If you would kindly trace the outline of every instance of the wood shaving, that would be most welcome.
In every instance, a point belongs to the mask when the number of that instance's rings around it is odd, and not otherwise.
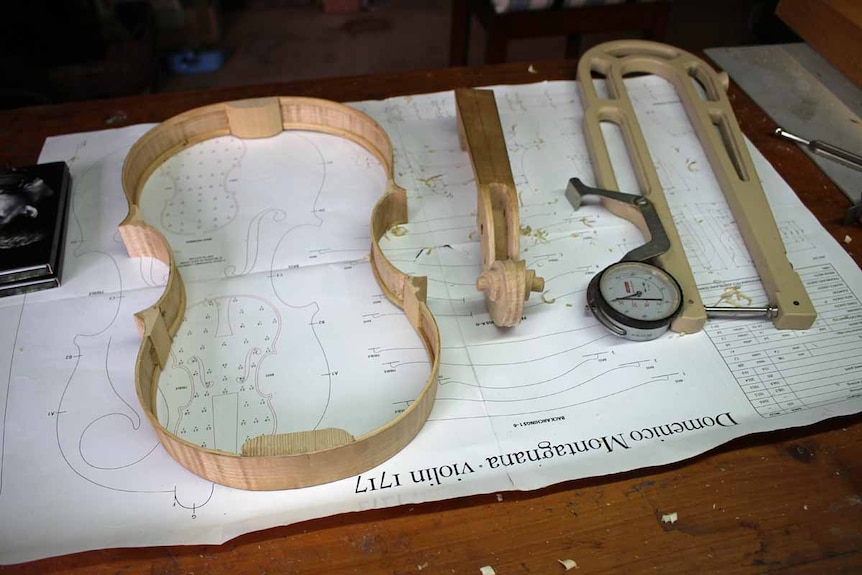
[[[725,288],[718,301],[713,305],[720,306],[724,303],[733,307],[746,307],[751,305],[753,301],[751,297],[742,292],[740,286],[730,286]]]
[[[564,567],[566,571],[579,568],[577,564],[574,560],[568,559],[561,559],[557,561]]]
[[[674,513],[666,514],[662,515],[661,521],[664,523],[670,523],[672,524],[677,522],[678,518],[678,513],[676,512],[672,512]]]
[[[527,225],[528,226],[520,226],[520,235],[530,237],[537,243],[548,243],[548,233],[545,229],[538,228],[534,230],[531,226]]]

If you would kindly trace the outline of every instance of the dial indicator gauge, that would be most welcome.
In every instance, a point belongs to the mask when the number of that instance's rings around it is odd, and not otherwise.
[[[680,287],[672,276],[660,268],[643,262],[620,262],[610,266],[595,276],[588,287],[587,298],[590,309],[601,323],[616,334],[629,339],[641,341],[656,338],[666,331],[675,317],[679,314],[682,306],[682,296]]]

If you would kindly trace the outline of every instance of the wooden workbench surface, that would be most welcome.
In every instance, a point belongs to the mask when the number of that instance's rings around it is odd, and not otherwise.
[[[220,546],[184,546],[94,551],[1,568],[0,573],[153,574],[214,574],[479,573],[482,566],[492,566],[498,574],[549,574],[566,572],[558,560],[575,560],[578,573],[637,572],[682,573],[705,572],[738,573],[862,573],[862,415],[831,420],[809,427],[746,437],[708,453],[674,465],[617,475],[569,482],[533,492],[505,492],[453,500],[340,515],[248,534]],[[160,121],[193,107],[224,100],[267,95],[301,95],[351,101],[446,90],[457,87],[574,79],[574,61],[552,63],[520,64],[313,81],[173,94],[164,94],[0,112],[0,164],[34,164],[46,136]],[[840,225],[849,201],[797,147],[771,136],[774,125],[750,99],[732,85],[731,100],[743,130],[856,262],[862,262],[862,228]],[[676,523],[662,523],[662,514],[677,513]]]

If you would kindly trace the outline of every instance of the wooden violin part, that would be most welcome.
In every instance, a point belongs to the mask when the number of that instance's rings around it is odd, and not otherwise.
[[[544,291],[544,281],[520,259],[520,230],[519,203],[493,90],[457,89],[455,93],[460,142],[463,148],[469,152],[477,186],[477,217],[483,270],[476,283],[477,289],[484,292],[488,311],[495,325],[505,327],[518,326],[522,317],[524,303],[532,292]]]
[[[135,367],[136,394],[167,453],[195,474],[224,485],[251,490],[272,490],[304,487],[341,479],[366,471],[393,456],[412,440],[428,418],[436,395],[440,348],[440,337],[437,324],[426,303],[427,282],[425,277],[411,277],[397,270],[384,255],[378,242],[390,227],[407,222],[406,192],[395,183],[393,152],[389,137],[369,116],[341,104],[312,98],[273,97],[215,104],[188,111],[159,124],[137,141],[124,162],[122,182],[130,209],[119,230],[130,257],[153,256],[170,266],[165,292],[153,306],[136,314],[136,323],[143,339]],[[185,288],[171,248],[162,234],[143,220],[139,203],[144,184],[153,171],[168,158],[193,144],[212,138],[231,135],[241,138],[267,138],[286,130],[308,130],[336,135],[354,141],[379,159],[388,179],[384,193],[373,209],[371,219],[372,236],[371,261],[376,280],[387,297],[404,312],[423,343],[429,357],[430,375],[416,398],[402,413],[381,427],[356,437],[342,429],[324,429],[254,437],[244,443],[240,454],[200,447],[175,435],[161,424],[156,413],[158,379],[169,358],[171,345],[186,310]]]

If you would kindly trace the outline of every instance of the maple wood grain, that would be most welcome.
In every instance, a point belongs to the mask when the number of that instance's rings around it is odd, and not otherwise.
[[[333,516],[244,535],[220,546],[180,546],[92,551],[0,568],[0,573],[41,574],[221,574],[478,573],[481,566],[491,565],[499,575],[564,573],[558,559],[576,560],[579,573],[644,572],[677,573],[862,573],[862,415],[834,419],[812,426],[744,437],[710,452],[673,465],[610,476],[568,482],[532,492],[509,492]],[[34,162],[46,136],[162,120],[196,106],[238,98],[278,95],[302,95],[349,101],[507,83],[575,78],[575,61],[550,63],[520,64],[326,80],[138,97],[0,112],[0,163],[23,164]],[[859,264],[862,259],[862,228],[840,224],[849,201],[799,148],[771,135],[775,124],[743,93],[731,85],[730,98],[742,129],[836,239],[855,238],[843,246]],[[662,515],[677,513],[676,523],[662,523]]]

